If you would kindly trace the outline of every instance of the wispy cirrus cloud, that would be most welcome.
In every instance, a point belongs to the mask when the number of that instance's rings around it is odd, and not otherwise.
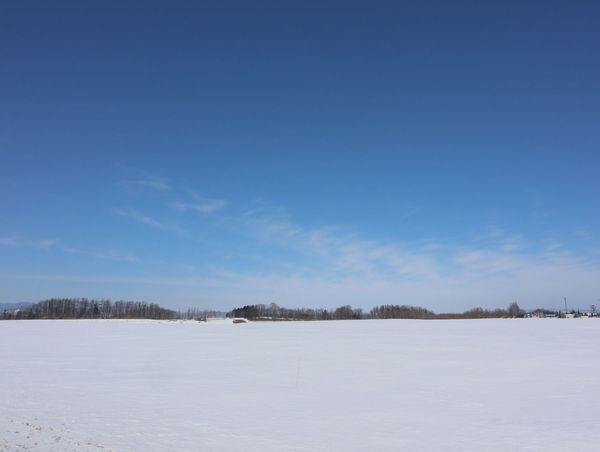
[[[68,246],[58,246],[58,240],[51,239],[35,240],[27,239],[17,236],[10,237],[0,237],[0,246],[19,247],[25,247],[41,251],[45,251],[51,249],[55,250],[56,252],[91,257],[98,259],[126,262],[139,262],[139,260],[135,255],[117,250],[112,248],[107,250],[97,250],[93,251],[84,248]]]
[[[490,226],[488,230],[488,236],[498,244],[499,244],[502,249],[507,252],[524,250],[531,244],[523,238],[520,234],[512,234],[508,233],[503,229],[496,226]]]
[[[317,229],[306,228],[287,220],[282,210],[254,209],[246,212],[240,220],[244,226],[258,237],[260,241],[265,241],[309,257],[322,265],[343,275],[353,274],[368,277],[383,275],[406,278],[426,278],[438,273],[438,265],[429,253],[413,251],[399,244],[363,239],[336,227],[328,227]]]
[[[130,253],[126,253],[119,251],[115,249],[107,249],[109,250],[97,251],[91,252],[91,256],[100,259],[120,262],[124,262],[135,263],[140,262],[140,259],[136,256]]]
[[[483,277],[499,274],[509,274],[520,270],[531,264],[527,259],[522,256],[510,253],[506,253],[501,250],[473,249],[456,252],[452,258],[452,262],[457,270],[467,275],[476,275]]]
[[[208,214],[220,211],[227,207],[228,203],[226,200],[222,199],[210,198],[197,195],[193,195],[193,200],[188,202],[180,201],[173,202],[173,208],[180,212],[194,211],[203,214]]]
[[[517,232],[495,226],[485,228],[469,242],[455,243],[440,237],[414,242],[388,241],[362,236],[347,228],[336,226],[309,226],[292,220],[284,208],[257,201],[252,208],[236,210],[225,199],[212,198],[171,188],[167,196],[158,194],[152,199],[145,198],[141,205],[117,209],[113,212],[137,223],[203,246],[197,260],[187,261],[176,256],[156,259],[163,262],[167,272],[185,267],[186,278],[158,276],[132,280],[118,276],[90,276],[90,284],[113,280],[129,284],[152,285],[155,290],[147,293],[157,294],[161,285],[168,300],[175,294],[181,299],[207,299],[213,307],[232,307],[240,303],[275,301],[281,304],[329,307],[347,302],[366,307],[379,303],[397,303],[418,304],[439,310],[450,310],[477,306],[496,307],[518,298],[526,306],[552,306],[545,302],[563,293],[589,298],[594,290],[594,281],[600,279],[600,266],[597,255],[571,254],[567,246],[544,239],[533,240]],[[135,255],[108,250],[91,253],[95,258],[138,263]],[[181,213],[198,213],[203,215],[181,215]],[[202,256],[211,256],[208,263]]]
[[[129,208],[123,209],[115,209],[114,212],[118,215],[155,228],[161,229],[165,229],[166,225],[150,216],[143,213],[137,210]]]
[[[124,208],[120,209],[114,209],[113,212],[122,217],[129,219],[146,226],[168,233],[174,234],[183,239],[192,241],[197,243],[202,242],[202,239],[191,233],[179,224],[168,219],[164,219],[159,220],[154,217],[133,208]]]
[[[182,308],[191,304],[226,310],[243,304],[275,302],[287,306],[308,306],[329,308],[345,304],[366,308],[381,304],[410,304],[424,306],[439,312],[462,310],[480,306],[490,308],[502,307],[515,300],[524,308],[546,307],[551,308],[562,308],[562,296],[568,296],[571,304],[585,309],[596,300],[594,296],[600,276],[600,266],[565,257],[551,259],[523,258],[517,261],[490,265],[487,260],[503,262],[504,256],[491,253],[484,256],[470,255],[456,265],[466,267],[454,275],[441,274],[425,279],[404,279],[375,274],[368,278],[350,273],[334,279],[320,272],[283,274],[276,272],[234,272],[230,270],[186,277],[157,275],[133,276],[109,274],[56,274],[0,273],[0,280],[36,281],[32,288],[48,291],[65,283],[77,283],[77,287],[95,288],[99,285],[118,285],[118,292],[101,292],[107,296],[116,293],[121,297],[142,298]],[[173,305],[175,298],[180,305]]]
[[[321,273],[315,279],[323,281],[345,281],[348,287],[354,286],[357,293],[370,294],[369,284],[391,291],[383,298],[390,300],[391,292],[396,291],[399,297],[408,294],[430,306],[439,303],[425,294],[450,297],[454,303],[462,296],[471,303],[479,299],[477,305],[489,306],[500,297],[523,297],[532,297],[530,303],[544,304],[544,297],[549,300],[559,291],[590,295],[596,279],[600,278],[600,264],[596,259],[570,253],[558,244],[534,243],[517,234],[507,232],[498,228],[492,229],[489,234],[493,240],[485,246],[481,244],[470,248],[445,246],[425,249],[404,244],[367,240],[334,228],[312,229],[293,224],[277,209],[273,215],[263,208],[248,212],[246,222],[257,230],[261,240],[275,242],[282,246],[310,255],[314,262],[325,264],[318,268]],[[544,274],[556,279],[549,282]]]
[[[7,246],[21,246],[23,245],[23,241],[21,238],[17,237],[0,237],[0,245]]]
[[[122,180],[116,183],[121,187],[130,192],[139,192],[147,190],[152,190],[162,192],[171,191],[172,189],[171,185],[163,178],[157,177],[148,177],[146,178],[132,179]]]
[[[142,276],[99,274],[46,274],[8,273],[0,274],[0,280],[37,281],[36,290],[50,291],[67,283],[92,290],[101,286],[104,296],[142,298],[172,305],[174,297],[181,304],[200,304],[208,308],[229,309],[244,303],[276,302],[288,306],[334,307],[343,303],[368,308],[375,305],[392,303],[421,305],[437,311],[452,311],[481,306],[491,308],[504,306],[515,299],[524,307],[556,307],[564,295],[584,308],[594,301],[600,277],[600,263],[594,259],[572,254],[558,242],[531,243],[527,248],[506,248],[506,239],[517,235],[498,229],[488,234],[493,240],[470,247],[435,246],[431,247],[365,239],[338,227],[312,228],[297,224],[289,219],[284,209],[263,207],[248,210],[236,215],[230,213],[217,223],[260,244],[258,253],[269,246],[280,249],[286,265],[242,269],[205,265],[191,266],[183,273],[187,276],[170,276],[161,273]],[[119,215],[168,233],[177,233],[166,218],[156,219],[133,208],[117,210]],[[95,258],[138,263],[137,256],[110,249],[91,253]],[[0,239],[0,243],[16,247],[24,242],[21,238],[9,237]],[[185,262],[169,262],[166,268],[173,275],[173,266],[181,267]],[[193,234],[186,234],[181,238],[196,240]],[[295,254],[305,258],[296,261]],[[116,293],[109,288],[118,285]]]
[[[110,275],[88,275],[68,274],[46,273],[0,273],[0,279],[28,280],[54,282],[70,282],[93,283],[128,284],[139,284],[158,285],[175,286],[179,285],[196,287],[211,280],[206,279],[194,278],[167,277],[147,276],[143,277]]]
[[[0,237],[0,246],[23,247],[27,247],[41,249],[48,249],[57,244],[57,240],[53,239],[49,239],[35,240],[28,239],[18,236],[13,236],[9,237]]]

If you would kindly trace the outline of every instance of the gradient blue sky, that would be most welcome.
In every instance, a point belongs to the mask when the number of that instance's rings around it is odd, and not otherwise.
[[[380,303],[417,304],[441,311],[503,306],[516,299],[523,307],[559,307],[565,295],[573,307],[586,308],[600,298],[600,120],[600,3],[592,1],[247,2],[209,1],[18,1],[0,5],[0,302],[33,301],[57,295],[152,300],[171,307],[195,306],[224,309],[255,302],[322,307],[350,304],[367,308]]]

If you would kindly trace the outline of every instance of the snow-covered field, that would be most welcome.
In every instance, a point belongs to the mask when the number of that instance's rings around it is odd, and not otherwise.
[[[0,321],[0,450],[230,451],[600,451],[600,320],[525,319],[521,320],[286,322],[248,324],[140,321]]]

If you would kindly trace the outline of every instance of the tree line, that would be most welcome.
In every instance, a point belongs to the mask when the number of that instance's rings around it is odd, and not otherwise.
[[[191,320],[205,321],[209,318],[221,318],[226,317],[226,312],[219,311],[215,310],[211,310],[203,309],[195,307],[190,307],[186,311],[178,313],[182,319]]]
[[[122,301],[98,300],[82,298],[75,299],[71,298],[53,298],[36,303],[26,309],[6,310],[0,313],[0,319],[10,320],[29,319],[143,319],[170,320],[180,318],[180,314],[175,311],[163,308],[157,304],[137,301]]]
[[[345,305],[332,309],[298,308],[286,308],[273,303],[268,305],[262,304],[247,305],[225,313],[219,311],[190,308],[186,311],[180,312],[164,308],[156,304],[137,301],[122,301],[98,300],[82,298],[52,298],[34,304],[25,308],[0,311],[0,320],[39,319],[144,319],[167,320],[183,319],[204,321],[209,317],[242,317],[250,320],[279,321],[299,320],[303,321],[324,320],[398,319],[469,319],[525,317],[525,312],[515,303],[510,304],[507,309],[490,310],[477,308],[460,313],[437,313],[421,307],[406,305],[379,305],[367,312],[349,305]]]
[[[228,317],[242,317],[251,320],[331,320],[360,319],[364,318],[364,314],[360,308],[355,309],[348,305],[339,307],[333,310],[306,308],[299,308],[293,309],[281,307],[274,303],[268,305],[261,304],[249,305],[234,309],[228,313]]]
[[[332,310],[322,309],[300,308],[293,309],[281,307],[274,303],[268,305],[261,304],[249,305],[234,309],[228,313],[228,317],[241,317],[251,320],[346,320],[373,319],[470,319],[493,318],[506,318],[525,317],[525,312],[515,303],[511,303],[507,309],[501,309],[489,310],[481,308],[476,308],[460,313],[437,313],[421,307],[406,305],[382,305],[374,307],[368,312],[364,312],[359,308],[353,308],[349,305],[341,306]]]

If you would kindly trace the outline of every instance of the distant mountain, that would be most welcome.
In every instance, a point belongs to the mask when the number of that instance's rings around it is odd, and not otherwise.
[[[22,302],[18,303],[0,303],[0,312],[7,310],[24,309],[31,307],[34,303],[26,302]]]

